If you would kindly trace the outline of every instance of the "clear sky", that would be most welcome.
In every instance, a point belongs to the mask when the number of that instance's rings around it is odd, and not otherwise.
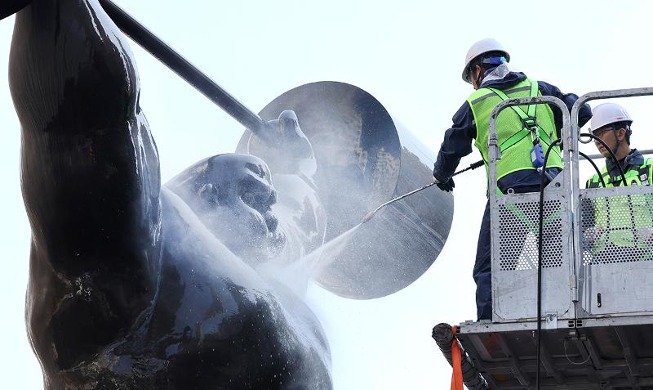
[[[478,39],[490,36],[500,40],[511,54],[513,67],[533,78],[543,80],[580,95],[599,90],[653,86],[652,58],[649,40],[653,33],[651,1],[567,1],[529,2],[510,0],[498,2],[464,1],[458,2],[362,0],[302,1],[212,1],[174,2],[170,0],[115,0],[123,8],[256,113],[281,93],[305,83],[328,80],[351,83],[374,95],[399,122],[435,153],[452,116],[473,89],[460,78],[465,52]],[[424,276],[404,290],[384,298],[365,301],[344,300],[314,288],[308,297],[325,326],[332,347],[335,389],[447,389],[452,371],[431,337],[431,328],[439,322],[454,324],[475,318],[474,285],[471,276],[479,225],[485,202],[484,172],[480,169],[456,177],[454,220],[449,239],[438,259]],[[0,364],[1,388],[41,389],[40,368],[28,344],[24,321],[24,301],[28,268],[29,230],[19,189],[19,157],[20,133],[5,77],[0,78],[0,123],[4,138],[0,146],[0,176],[4,182],[0,205],[0,258],[3,264],[0,287],[3,339]],[[233,152],[243,127],[133,43],[142,84],[142,105],[159,148],[164,181],[199,159],[221,152]],[[634,118],[632,143],[638,148],[653,149],[653,138],[648,118],[651,100],[633,99],[622,101]],[[0,22],[0,72],[6,76],[13,17]],[[460,169],[479,159],[477,151],[462,161]],[[591,144],[582,151],[596,153]]]

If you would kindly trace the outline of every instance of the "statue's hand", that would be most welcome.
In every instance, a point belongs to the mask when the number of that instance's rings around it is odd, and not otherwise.
[[[269,146],[280,149],[279,152],[286,154],[286,157],[297,158],[312,158],[313,152],[310,142],[300,127],[297,115],[291,110],[284,110],[277,119],[268,121],[265,130],[257,133],[257,137],[259,138]]]
[[[248,152],[264,159],[268,164],[274,174],[281,174],[288,173],[293,174],[302,173],[309,178],[315,171],[315,159],[311,143],[299,126],[298,116],[291,110],[284,110],[277,119],[268,121],[267,126],[250,139],[248,146]]]

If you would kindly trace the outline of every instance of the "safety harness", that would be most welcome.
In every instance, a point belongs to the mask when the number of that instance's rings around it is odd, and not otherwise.
[[[515,133],[504,141],[500,146],[501,153],[519,142],[524,138],[530,134],[533,147],[531,153],[531,159],[535,168],[542,167],[544,160],[544,156],[542,147],[540,140],[548,146],[552,143],[549,134],[540,127],[536,119],[536,104],[528,105],[527,113],[522,108],[518,106],[510,106],[520,118],[522,123],[522,129]],[[530,97],[538,97],[538,83],[535,81],[530,81]],[[487,88],[494,93],[504,101],[510,99],[503,91],[493,88]],[[559,154],[556,149],[555,152]]]
[[[530,135],[533,146],[531,150],[531,161],[534,167],[540,171],[544,164],[544,153],[541,141],[547,146],[551,144],[551,139],[549,135],[538,123],[536,119],[536,104],[529,104],[526,112],[519,106],[510,106],[513,110],[520,118],[522,124],[522,128],[500,144],[500,151],[503,152],[521,141],[521,140]],[[512,214],[525,224],[530,231],[537,232],[538,228],[537,224],[533,221],[516,205],[508,202],[505,206]],[[537,97],[539,88],[537,81],[530,81],[530,97]],[[503,91],[493,88],[487,88],[504,101],[510,99]],[[545,218],[543,222],[546,225],[551,222],[559,219],[559,213],[555,212]],[[503,194],[497,187],[497,193],[500,197]],[[555,153],[560,157],[560,153],[554,148]]]

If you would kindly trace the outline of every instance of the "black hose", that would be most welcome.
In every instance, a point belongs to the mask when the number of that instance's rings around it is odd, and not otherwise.
[[[582,152],[578,151],[579,155],[583,157],[592,165],[600,180],[603,187],[606,187],[606,185],[602,175],[601,174],[600,170],[598,167],[591,158]]]
[[[536,389],[540,390],[541,340],[541,324],[542,320],[541,316],[542,306],[541,292],[542,274],[543,250],[543,232],[544,210],[544,190],[547,184],[546,181],[546,166],[549,155],[553,147],[560,144],[560,140],[556,140],[549,145],[546,151],[542,168],[542,173],[540,182],[539,201],[539,210],[538,255],[537,284],[537,320],[536,343]]]
[[[628,186],[628,184],[623,169],[617,160],[616,156],[613,151],[609,148],[605,142],[598,137],[593,134],[589,133],[583,133],[579,135],[582,137],[587,137],[599,142],[605,149],[609,152],[610,156],[617,166],[622,180],[621,180],[624,184],[624,186]],[[601,179],[603,185],[605,188],[605,184],[599,170],[599,176]]]

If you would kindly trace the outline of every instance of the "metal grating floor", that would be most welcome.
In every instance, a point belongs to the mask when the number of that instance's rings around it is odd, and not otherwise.
[[[541,329],[540,389],[642,389],[653,389],[653,316],[559,321],[554,329]],[[536,389],[536,322],[522,323],[497,324],[478,322],[461,323],[457,337],[473,364],[487,381],[491,389]]]

